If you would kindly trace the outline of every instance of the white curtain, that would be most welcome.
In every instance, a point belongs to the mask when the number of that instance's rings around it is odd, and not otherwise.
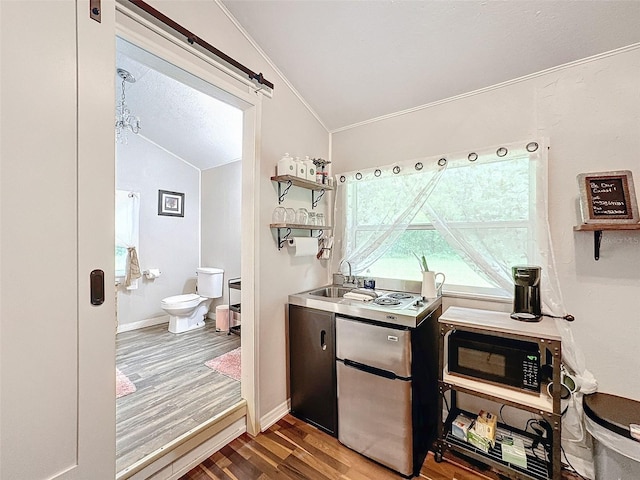
[[[354,273],[364,272],[389,249],[408,227],[421,223],[429,223],[470,268],[505,295],[513,295],[512,265],[537,265],[542,268],[541,293],[543,313],[562,318],[566,313],[557,276],[548,220],[547,197],[547,167],[548,145],[544,138],[449,154],[336,175],[336,235],[342,234],[342,259],[350,262]],[[563,418],[566,436],[574,441],[583,441],[581,394],[596,391],[595,377],[587,370],[584,356],[575,343],[569,324],[565,319],[555,319],[563,339],[563,362],[575,376],[582,389],[571,400],[572,405]]]
[[[141,276],[138,259],[139,237],[139,225],[140,193],[118,190],[116,192],[116,226],[115,224],[116,247],[122,249],[126,249],[126,253],[124,259],[124,265],[125,287],[130,290],[138,289],[138,280]],[[116,259],[116,269],[117,273],[122,273],[122,266],[118,267],[118,259]]]
[[[337,176],[337,204],[347,209],[348,214],[342,219],[335,216],[338,224],[342,224],[342,242],[344,246],[344,259],[350,263],[354,274],[364,272],[390,248],[408,227],[423,207],[446,168],[446,161],[438,165],[438,159],[423,159],[414,161],[398,163],[383,169],[370,169]],[[357,222],[359,229],[355,228]]]

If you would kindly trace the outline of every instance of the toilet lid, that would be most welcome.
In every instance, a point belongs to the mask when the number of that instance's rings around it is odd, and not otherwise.
[[[200,299],[200,296],[196,294],[185,294],[183,295],[178,295],[165,298],[162,302],[166,304],[171,304],[176,305],[176,304],[192,302],[192,301]]]
[[[600,392],[583,396],[583,402],[584,410],[587,416],[597,423],[611,431],[628,438],[632,438],[629,429],[629,424],[640,424],[640,402],[634,400]]]

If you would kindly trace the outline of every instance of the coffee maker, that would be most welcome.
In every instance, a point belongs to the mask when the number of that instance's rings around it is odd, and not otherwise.
[[[513,312],[510,317],[520,321],[533,322],[537,322],[541,320],[540,285],[541,268],[536,266],[513,266],[512,272],[515,288]]]

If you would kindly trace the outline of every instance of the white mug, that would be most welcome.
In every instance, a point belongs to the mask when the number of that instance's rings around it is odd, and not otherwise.
[[[421,295],[426,298],[431,299],[435,299],[441,291],[443,284],[445,280],[445,276],[442,272],[425,271],[421,273],[423,274],[422,283]],[[442,281],[438,284],[436,283],[436,279],[438,276],[442,276]]]

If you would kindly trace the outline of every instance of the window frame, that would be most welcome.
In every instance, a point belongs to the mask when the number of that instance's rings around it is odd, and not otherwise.
[[[540,182],[547,182],[546,158],[541,158],[537,156],[534,158],[525,151],[517,151],[508,156],[514,160],[526,158],[528,162],[528,218],[519,220],[465,221],[451,222],[447,224],[457,228],[479,228],[484,229],[509,228],[524,228],[527,232],[526,251],[522,253],[527,257],[529,264],[535,258],[536,246],[536,239],[539,233],[539,229],[544,227],[540,222],[540,217],[537,210],[541,194],[546,196],[546,189],[540,187]],[[357,188],[352,189],[351,185],[347,185],[348,193],[346,197],[344,216],[344,226],[349,232],[344,234],[355,244],[359,232],[370,232],[390,225],[384,223],[357,225],[358,197]],[[443,293],[447,295],[488,299],[509,300],[513,298],[513,292],[499,287],[486,287],[445,282]],[[410,224],[405,231],[438,231],[433,223],[422,222]],[[467,166],[463,164],[447,168],[464,168]],[[499,159],[488,162],[510,161],[508,159]],[[349,215],[348,210],[352,211],[356,215]],[[543,202],[546,206],[546,197]]]

